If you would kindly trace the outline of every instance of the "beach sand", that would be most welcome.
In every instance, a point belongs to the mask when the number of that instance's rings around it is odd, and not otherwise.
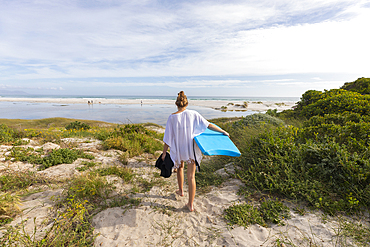
[[[295,244],[295,246],[336,246],[337,237],[336,228],[338,224],[335,218],[331,218],[318,211],[307,211],[305,215],[300,215],[293,210],[295,205],[285,202],[290,209],[291,218],[284,220],[285,226],[273,225],[269,227],[265,227],[255,224],[247,228],[228,225],[223,217],[225,209],[232,205],[242,203],[246,200],[237,193],[243,182],[232,177],[235,167],[231,164],[225,164],[225,168],[216,171],[227,179],[220,187],[212,187],[211,191],[205,194],[197,194],[195,200],[196,212],[189,212],[185,205],[188,198],[186,185],[185,189],[185,197],[180,197],[175,193],[177,185],[175,173],[168,179],[154,177],[160,172],[154,166],[156,158],[152,155],[129,158],[127,166],[132,168],[139,178],[150,181],[154,179],[164,180],[164,185],[154,187],[148,192],[131,194],[131,198],[141,198],[141,203],[136,207],[116,207],[105,209],[94,216],[92,221],[95,228],[95,233],[100,235],[96,238],[95,246],[218,246],[286,246],[284,245],[276,245],[277,241]],[[25,220],[25,231],[32,234],[36,223],[36,239],[40,239],[51,225],[47,219],[50,215],[48,208],[52,206],[53,202],[50,198],[61,194],[62,188],[45,188],[44,191],[33,194],[23,199],[21,207],[23,214],[17,217],[10,225],[14,226]],[[74,163],[54,166],[42,171],[37,171],[36,167],[27,163],[6,161],[5,158],[9,153],[10,146],[0,145],[0,174],[6,170],[33,171],[48,177],[61,178],[76,176],[81,173],[75,169],[84,161],[78,158]],[[95,161],[103,166],[123,166],[119,161],[119,152],[115,150],[101,150],[100,141],[94,140],[67,138],[61,142],[72,144],[78,148],[95,156]],[[130,187],[119,178],[114,176],[105,177],[116,186],[115,193],[125,195]],[[57,144],[51,143],[39,145],[34,141],[26,146],[37,148],[42,147],[47,150],[61,147]]]
[[[141,105],[139,104],[148,105],[162,104],[167,105],[174,105],[175,101],[174,100],[152,99],[116,99],[94,98],[4,98],[0,97],[0,102],[19,102],[42,103],[74,104],[87,104],[88,100],[89,102],[93,101],[94,104],[119,104],[124,105],[134,104]],[[262,111],[266,111],[269,109],[276,109],[279,111],[290,109],[294,106],[296,102],[288,101],[249,101],[246,106],[244,101],[239,101],[211,100],[189,100],[189,105],[191,105],[209,108],[220,110],[225,110],[236,111],[241,110]]]

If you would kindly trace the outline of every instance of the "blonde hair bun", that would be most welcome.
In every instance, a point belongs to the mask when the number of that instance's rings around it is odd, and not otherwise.
[[[176,100],[175,104],[179,107],[185,107],[189,104],[188,103],[187,97],[183,91],[180,91],[178,94],[177,100]]]

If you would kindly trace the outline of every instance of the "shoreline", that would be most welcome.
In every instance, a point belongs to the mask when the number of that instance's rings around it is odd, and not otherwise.
[[[255,111],[266,111],[270,109],[280,111],[291,109],[295,106],[296,102],[290,101],[249,101],[227,100],[195,100],[189,99],[189,105],[197,106],[202,107],[225,111],[248,111],[246,110]],[[92,102],[95,104],[105,104],[128,105],[174,105],[175,101],[174,100],[156,99],[116,99],[94,98],[4,98],[0,97],[0,102],[19,102],[42,103],[76,104],[88,104],[88,102]]]

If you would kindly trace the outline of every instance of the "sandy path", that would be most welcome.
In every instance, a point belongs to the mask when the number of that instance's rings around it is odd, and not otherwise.
[[[187,201],[187,194],[182,198],[173,193],[176,189],[176,180],[174,175],[170,179],[172,184],[166,188],[154,187],[149,193],[134,195],[143,199],[139,207],[130,209],[112,208],[105,210],[94,217],[93,221],[95,232],[101,234],[96,240],[96,246],[248,246],[252,247],[263,246],[272,246],[277,239],[289,239],[299,246],[305,243],[305,239],[310,239],[324,246],[333,246],[333,240],[335,233],[333,229],[334,223],[323,223],[320,216],[315,214],[298,215],[291,210],[291,219],[285,221],[285,226],[273,225],[270,229],[257,225],[253,225],[246,229],[242,227],[230,227],[223,218],[224,209],[243,200],[236,192],[242,184],[239,180],[230,178],[219,188],[215,188],[210,192],[204,195],[198,195],[195,200],[195,205],[197,212],[189,212],[184,206]]]

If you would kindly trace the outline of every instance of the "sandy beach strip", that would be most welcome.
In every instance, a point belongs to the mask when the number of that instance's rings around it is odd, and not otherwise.
[[[221,100],[189,100],[189,105],[191,105],[219,110],[237,111],[239,110],[266,111],[269,109],[276,109],[280,111],[291,109],[297,102],[289,101],[237,101],[229,100],[231,101]],[[95,98],[6,98],[0,97],[0,102],[19,102],[42,103],[76,104],[87,104],[88,102],[92,102],[95,104],[120,104],[124,105],[135,104],[152,105],[159,104],[168,105],[172,105],[176,102],[174,100],[156,99],[117,99]]]

